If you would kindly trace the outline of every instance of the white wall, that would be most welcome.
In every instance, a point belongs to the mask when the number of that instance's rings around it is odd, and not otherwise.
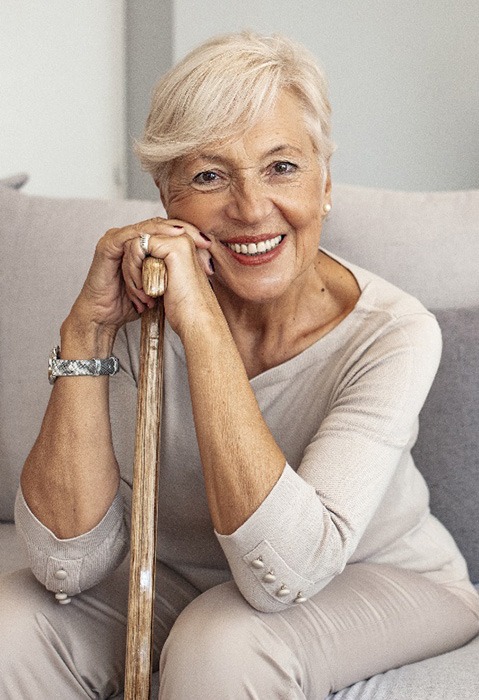
[[[116,197],[123,193],[125,168],[124,79],[123,0],[0,0],[0,178],[21,170],[30,173],[30,181],[24,190],[37,194],[64,196]]]
[[[138,3],[115,0],[0,0],[0,178],[25,169],[32,176],[26,191],[47,195],[116,197],[125,192],[125,151],[131,152],[131,139],[140,134],[154,82],[172,61],[211,35],[248,27],[263,32],[281,31],[303,42],[318,56],[328,75],[332,89],[334,135],[339,148],[333,159],[333,174],[336,179],[355,184],[406,189],[440,190],[479,187],[479,0],[260,0],[143,0]],[[128,169],[130,197],[156,197],[155,189],[130,155]],[[124,33],[127,43],[128,110],[125,106]],[[124,123],[125,110],[128,115],[127,128]]]
[[[302,42],[316,54],[329,78],[333,108],[334,136],[339,148],[333,159],[333,173],[336,179],[353,184],[411,190],[435,190],[479,187],[479,0],[260,0],[174,0],[174,56],[176,60],[188,50],[211,35],[247,28],[267,33],[282,32]]]

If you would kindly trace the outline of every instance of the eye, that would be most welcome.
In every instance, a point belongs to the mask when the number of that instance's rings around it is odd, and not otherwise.
[[[291,162],[287,161],[278,161],[272,164],[272,168],[273,174],[279,174],[279,175],[296,173],[298,166]]]
[[[202,186],[217,186],[221,184],[222,180],[220,176],[217,172],[208,170],[207,171],[203,171],[194,176],[193,183]]]

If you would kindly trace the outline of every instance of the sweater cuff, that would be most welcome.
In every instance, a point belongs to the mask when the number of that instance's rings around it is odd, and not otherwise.
[[[15,519],[17,530],[25,543],[32,571],[38,580],[49,590],[73,595],[93,586],[119,565],[125,556],[128,546],[126,528],[123,519],[123,499],[119,491],[102,520],[92,530],[73,538],[61,539],[39,521],[29,508],[19,488],[15,506]]]
[[[229,563],[234,579],[245,598],[256,608],[266,612],[281,610],[290,605],[306,601],[306,593],[312,589],[314,582],[304,575],[304,564],[292,537],[292,531],[297,538],[300,531],[296,529],[297,513],[304,513],[303,507],[307,501],[316,501],[317,497],[315,490],[296,474],[287,463],[281,477],[263,502],[250,518],[233,533],[229,535],[216,534]]]

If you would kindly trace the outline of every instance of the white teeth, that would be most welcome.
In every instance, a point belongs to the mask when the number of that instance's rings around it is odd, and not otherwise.
[[[253,255],[261,254],[269,251],[275,248],[282,241],[282,236],[280,234],[274,238],[259,242],[259,243],[240,244],[234,243],[233,244],[227,243],[226,245],[233,251],[240,254]]]

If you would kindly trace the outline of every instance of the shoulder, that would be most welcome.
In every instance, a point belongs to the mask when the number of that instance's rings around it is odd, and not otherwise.
[[[435,316],[415,297],[375,274],[328,252],[333,258],[351,272],[355,278],[360,289],[360,295],[353,313],[357,315],[359,320],[362,331],[372,339],[393,334],[414,346],[424,344],[429,347],[435,347],[440,353],[441,345],[441,332]]]
[[[361,296],[361,306],[368,318],[370,323],[374,325],[374,318],[378,319],[385,337],[394,336],[399,341],[410,347],[414,355],[423,354],[426,361],[431,360],[433,364],[437,364],[441,353],[442,345],[441,332],[435,316],[416,298],[376,275],[368,272],[369,278]]]

